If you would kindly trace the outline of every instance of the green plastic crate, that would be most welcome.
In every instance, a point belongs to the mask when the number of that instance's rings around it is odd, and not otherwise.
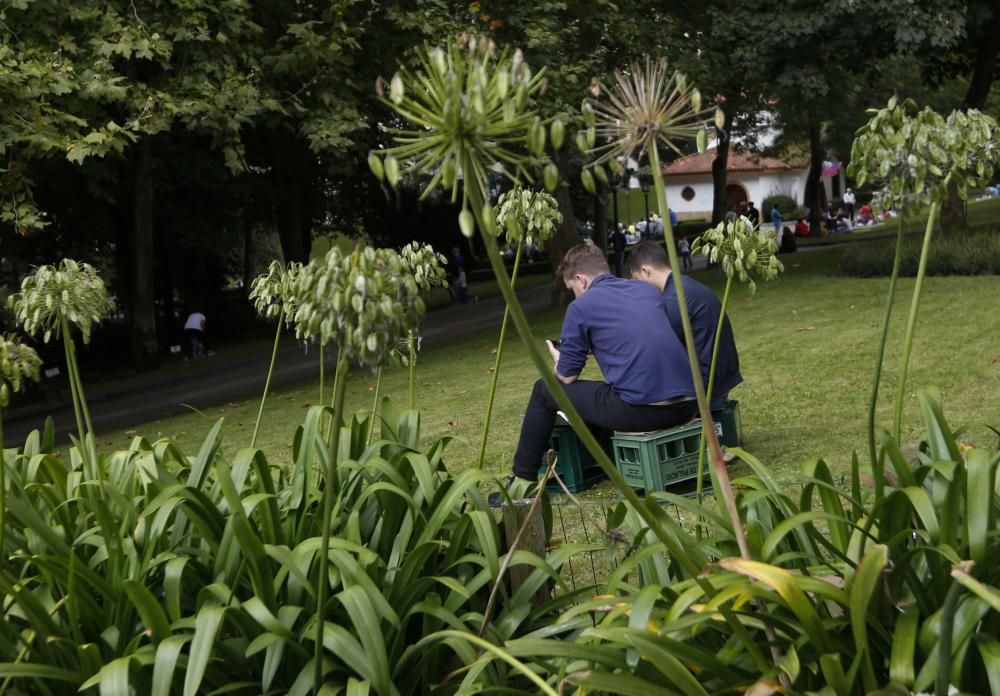
[[[737,447],[741,445],[742,439],[742,427],[738,400],[730,400],[721,411],[713,411],[712,416],[716,433],[721,445],[728,447]]]
[[[701,440],[701,422],[695,422],[671,429],[646,433],[632,433],[616,432],[612,438],[616,465],[620,473],[632,487],[646,492],[663,491],[680,482],[697,477],[698,450]]]
[[[570,492],[577,493],[588,489],[600,481],[605,479],[606,475],[580,441],[570,425],[558,422],[554,427],[549,442],[549,447],[556,451],[557,458],[555,470]],[[611,459],[613,454],[610,430],[592,428],[591,431]],[[540,463],[539,477],[547,472],[547,455],[543,455]],[[563,488],[553,479],[547,486],[550,491],[561,492]]]

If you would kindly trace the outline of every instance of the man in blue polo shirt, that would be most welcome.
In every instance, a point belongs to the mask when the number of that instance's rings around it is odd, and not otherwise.
[[[640,431],[669,428],[690,420],[697,413],[692,378],[685,350],[670,327],[659,292],[647,284],[611,276],[606,257],[597,246],[582,244],[569,249],[564,258],[559,272],[567,288],[572,290],[576,298],[566,310],[559,348],[547,341],[556,374],[574,405],[588,424],[610,429]],[[536,480],[542,456],[547,449],[558,407],[545,383],[539,379],[535,384],[525,414],[513,465],[514,474],[521,479]],[[591,352],[608,382],[580,380],[579,376]]]
[[[675,276],[682,279],[697,354],[704,384],[707,389],[715,337],[722,311],[721,302],[709,288],[690,277],[672,273],[667,254],[663,244],[643,242],[632,251],[629,261],[631,276],[652,286],[662,293],[662,300],[673,331],[680,341],[685,341],[676,290]],[[739,359],[729,318],[724,317],[716,364],[715,382],[711,399],[711,410],[718,411],[725,407],[729,392],[743,381],[739,368]]]

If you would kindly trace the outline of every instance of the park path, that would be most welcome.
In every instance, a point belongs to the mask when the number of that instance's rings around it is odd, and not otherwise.
[[[202,409],[259,396],[262,391],[270,357],[270,341],[264,341],[259,352],[237,357],[228,356],[224,347],[214,356],[150,373],[85,386],[94,428],[99,433],[149,422],[187,411],[191,407]],[[452,339],[492,329],[499,331],[505,305],[501,296],[462,306],[452,306],[428,313],[421,326],[421,335],[426,345],[436,345]],[[68,390],[63,388],[60,399],[53,395],[43,401],[12,407],[4,415],[4,435],[7,443],[21,443],[31,430],[42,428],[46,416],[52,415],[59,437],[75,431],[75,420]],[[272,389],[280,389],[318,378],[318,353],[316,346],[303,346],[286,333],[272,380]],[[517,292],[524,310],[529,316],[539,314],[550,307],[551,285],[546,284]],[[704,270],[707,265],[705,257],[695,256],[693,271]],[[824,246],[800,247],[800,251],[817,251]],[[329,355],[327,365],[333,365],[336,359]]]
[[[142,376],[142,386],[136,386],[137,378],[125,378],[96,385],[88,399],[94,427],[97,432],[105,432],[152,421],[186,411],[189,406],[200,409],[257,396],[262,392],[270,357],[270,350],[236,359],[228,358],[224,347],[216,355],[191,363],[191,370],[178,367]],[[421,335],[425,345],[437,345],[455,338],[493,329],[499,331],[505,305],[502,297],[494,297],[472,304],[448,307],[428,314],[421,325]],[[75,418],[67,390],[62,391],[63,399],[50,398],[43,402],[12,408],[5,414],[4,431],[6,443],[21,443],[31,430],[41,428],[47,415],[52,415],[59,437],[75,431]],[[287,334],[272,377],[272,389],[279,389],[317,378],[319,352],[315,346],[303,346]],[[551,286],[547,284],[517,292],[525,312],[530,316],[546,311],[550,305]],[[328,355],[328,366],[336,361]]]

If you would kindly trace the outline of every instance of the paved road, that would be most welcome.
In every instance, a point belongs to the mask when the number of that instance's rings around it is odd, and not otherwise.
[[[186,405],[202,408],[256,396],[262,391],[271,351],[238,359],[228,359],[223,349],[218,355],[191,364],[191,369],[174,368],[160,375],[146,376],[147,382],[140,387],[135,386],[135,378],[103,384],[88,400],[95,430],[103,432],[155,420],[188,410]],[[424,344],[433,345],[458,337],[500,327],[505,306],[501,297],[495,297],[473,304],[445,308],[427,315],[421,328]],[[42,427],[45,416],[51,414],[58,434],[75,432],[75,419],[68,393],[64,390],[62,399],[13,408],[5,415],[4,430],[6,443],[19,443],[31,430]],[[305,347],[286,336],[276,366],[271,388],[278,389],[318,377],[318,353],[315,346]],[[550,302],[550,285],[523,290],[518,295],[528,316],[547,310]],[[327,366],[335,361],[328,356]]]

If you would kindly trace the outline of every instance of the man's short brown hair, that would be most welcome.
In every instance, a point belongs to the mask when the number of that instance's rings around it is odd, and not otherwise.
[[[648,265],[657,270],[665,270],[670,269],[669,257],[663,244],[646,240],[642,242],[633,249],[629,257],[629,269],[632,274],[636,274],[643,265]]]
[[[610,273],[610,269],[604,252],[596,245],[583,243],[574,246],[566,252],[558,269],[558,273],[564,281],[579,273],[592,277],[605,273]]]

